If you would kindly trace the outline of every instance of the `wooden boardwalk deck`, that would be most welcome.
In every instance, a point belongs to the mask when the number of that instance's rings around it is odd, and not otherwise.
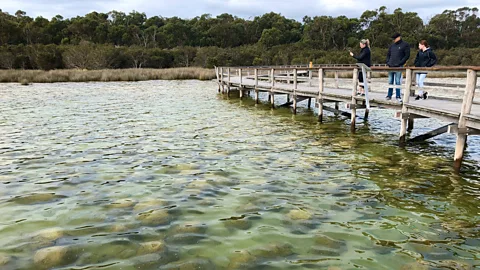
[[[404,86],[392,86],[392,88],[401,88],[403,92],[401,102],[394,99],[390,100],[386,99],[387,88],[382,92],[376,92],[368,91],[369,85],[369,79],[365,78],[367,82],[364,86],[367,91],[365,96],[356,96],[359,66],[322,66],[314,68],[301,68],[297,66],[292,68],[286,67],[257,68],[253,67],[223,68],[216,68],[217,80],[221,92],[228,93],[235,88],[240,91],[240,98],[244,96],[244,91],[254,91],[256,103],[259,103],[259,92],[265,92],[269,93],[269,100],[274,108],[276,95],[287,95],[287,101],[293,100],[284,105],[292,105],[293,113],[296,113],[297,103],[308,98],[310,104],[313,98],[318,109],[318,119],[322,123],[324,110],[338,112],[351,116],[351,126],[354,133],[357,113],[357,109],[365,109],[365,119],[367,119],[370,107],[386,108],[397,110],[396,117],[401,119],[400,134],[400,144],[405,145],[407,130],[413,129],[414,119],[419,118],[436,118],[451,124],[414,138],[410,141],[424,140],[446,132],[457,134],[454,168],[460,169],[467,137],[467,135],[480,135],[480,102],[474,102],[477,85],[477,71],[480,71],[480,67],[411,68],[407,69],[399,68],[375,67],[371,69],[364,66],[360,66],[364,73],[370,76],[372,72],[401,71],[406,73]],[[414,94],[413,74],[419,71],[427,72],[444,71],[466,72],[466,81],[464,95],[456,99],[438,98],[432,98],[417,100],[411,98]],[[353,73],[351,88],[347,89],[338,88],[338,71]],[[336,87],[332,88],[325,85],[325,78],[328,71],[335,71]],[[351,113],[340,112],[337,103],[345,103]],[[329,103],[335,103],[335,109],[325,106]]]
[[[376,92],[369,92],[369,98],[370,106],[401,110],[403,105],[406,105],[410,112],[422,116],[432,118],[436,118],[444,121],[458,124],[462,106],[462,100],[457,100],[433,98],[422,100],[418,100],[410,99],[408,102],[400,103],[393,99],[389,101],[385,99],[387,90],[386,88],[384,93]],[[271,83],[264,81],[258,81],[257,91],[272,93],[273,95],[286,94],[299,97],[318,98],[319,94],[319,86],[310,86],[305,83],[299,83],[294,91],[292,84],[276,82],[272,91]],[[339,102],[350,103],[352,99],[352,90],[339,88],[324,88],[322,95],[325,103],[330,102]],[[480,129],[480,104],[472,104],[472,108],[470,114],[466,117],[470,119],[467,122],[467,127],[476,129]],[[230,78],[230,86],[254,90],[255,88],[255,79],[242,79],[242,83],[240,83],[240,77],[236,76]],[[365,96],[355,96],[354,99],[361,104],[365,103]]]

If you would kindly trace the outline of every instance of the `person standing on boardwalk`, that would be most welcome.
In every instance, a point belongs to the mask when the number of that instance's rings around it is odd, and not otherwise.
[[[357,60],[357,63],[362,63],[369,67],[371,66],[371,58],[370,43],[368,39],[362,39],[359,44],[361,50],[358,56],[354,55],[350,50],[350,55]],[[357,95],[365,95],[364,87],[363,83],[364,83],[362,70],[361,72],[361,69],[358,74],[358,78],[360,83],[361,83],[357,92]]]
[[[386,64],[390,67],[403,67],[409,58],[410,56],[410,47],[408,43],[402,40],[401,34],[397,33],[391,37],[393,40],[393,44],[389,48],[387,55],[387,59]],[[393,93],[393,88],[394,82],[397,86],[401,85],[402,79],[402,71],[390,71],[388,75],[389,82],[390,88],[388,89],[388,93],[386,99],[391,100]],[[401,89],[396,87],[396,98],[398,102],[402,102],[401,95]]]
[[[430,67],[434,66],[437,62],[437,58],[429,46],[428,42],[425,40],[421,40],[418,46],[419,50],[416,56],[414,64],[415,64],[415,67]],[[416,100],[422,99],[427,99],[429,92],[423,91],[424,83],[425,77],[426,79],[427,73],[425,72],[417,72],[416,75],[416,83],[419,89],[418,94],[415,99]]]

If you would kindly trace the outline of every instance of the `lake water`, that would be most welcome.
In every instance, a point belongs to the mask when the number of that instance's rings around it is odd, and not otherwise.
[[[313,112],[303,107],[295,117],[288,109],[270,109],[268,105],[255,106],[252,100],[226,99],[217,94],[215,82],[181,81],[150,81],[131,83],[97,83],[37,84],[25,87],[14,84],[0,84],[0,269],[357,269],[480,269],[480,141],[471,137],[463,172],[458,176],[452,169],[455,136],[445,135],[427,143],[402,149],[397,146],[399,125],[391,110],[373,110],[369,122],[359,120],[357,134],[350,134],[348,119],[331,115],[319,126]],[[444,124],[430,119],[416,121],[414,135]]]

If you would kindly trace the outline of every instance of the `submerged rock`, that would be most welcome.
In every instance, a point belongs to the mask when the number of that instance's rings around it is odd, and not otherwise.
[[[65,265],[69,264],[75,261],[75,257],[70,254],[69,246],[54,246],[52,247],[44,248],[37,251],[34,256],[34,264],[40,269],[47,269]]]
[[[176,262],[170,263],[161,267],[160,268],[160,269],[165,270],[215,270],[216,268],[215,264],[213,264],[210,260],[201,258],[195,258],[197,259],[184,260]]]
[[[164,242],[162,241],[152,241],[148,242],[140,243],[139,247],[137,251],[137,255],[143,255],[153,253],[163,252],[166,251],[166,246]]]
[[[341,256],[340,252],[337,250],[332,249],[328,248],[320,247],[312,247],[311,252],[312,253],[318,255],[329,257],[337,257]]]
[[[87,247],[87,250],[79,257],[78,263],[82,265],[102,263],[109,260],[116,259],[128,259],[137,255],[137,250],[139,249],[139,245],[133,242],[125,240],[118,240],[91,247]]]
[[[168,202],[160,199],[149,199],[151,200],[147,200],[139,202],[134,206],[134,211],[139,212],[157,209],[162,207],[168,205]]]
[[[241,230],[247,230],[251,228],[252,227],[252,223],[250,220],[246,219],[231,219],[223,221],[224,226],[228,229],[232,230],[236,229]]]
[[[28,205],[40,203],[45,203],[54,201],[63,198],[67,197],[62,195],[57,195],[54,193],[33,193],[23,196],[19,196],[12,199],[9,201],[14,202],[20,204]]]
[[[171,218],[167,210],[162,209],[158,209],[156,210],[152,210],[145,212],[140,213],[137,217],[138,221],[139,219],[143,225],[152,226],[166,225],[167,224],[171,221]]]
[[[178,244],[196,244],[201,240],[206,238],[205,234],[207,227],[204,225],[197,223],[186,223],[184,224],[177,225],[168,231],[166,241],[171,243]]]
[[[297,209],[293,209],[295,210],[291,210],[287,215],[288,218],[292,220],[307,220],[312,218],[312,214],[309,212],[305,210]]]
[[[124,224],[113,224],[107,227],[107,231],[112,232],[123,232],[128,230],[132,227]]]
[[[168,235],[183,234],[187,233],[204,234],[208,228],[204,225],[199,223],[193,222],[189,223],[187,223],[175,225],[173,228],[168,231]]]
[[[128,208],[132,207],[137,203],[135,200],[129,199],[119,199],[107,206],[110,208]]]
[[[338,250],[346,247],[346,245],[345,241],[340,240],[336,240],[324,235],[316,235],[314,239],[316,245],[320,247],[326,247],[326,248]]]
[[[401,266],[400,270],[427,270],[430,268],[426,265],[422,264],[418,262],[412,262],[414,263],[409,263],[402,266]]]
[[[255,256],[250,253],[249,251],[243,250],[241,251],[237,251],[231,256],[229,265],[228,265],[227,269],[243,269],[250,268],[255,264],[256,260],[257,260]]]
[[[8,264],[11,260],[11,257],[5,254],[1,253],[0,254],[0,266],[4,266]]]
[[[241,206],[237,207],[236,212],[241,214],[250,213],[254,213],[258,212],[262,210],[262,208],[250,202],[246,204]]]
[[[195,181],[191,181],[186,187],[187,189],[200,190],[206,189],[211,187],[211,185],[206,181],[208,180],[193,180]]]
[[[59,227],[52,227],[54,228],[49,228],[36,232],[34,236],[33,237],[34,240],[40,242],[52,242],[57,240],[64,236],[65,236],[65,230]]]
[[[166,265],[171,262],[176,261],[179,259],[178,253],[168,252],[163,252],[159,253],[152,253],[136,257],[131,259],[134,265],[135,269],[159,269],[160,266]]]
[[[270,245],[263,246],[254,250],[251,253],[255,255],[253,256],[270,259],[277,258],[281,258],[289,256],[294,254],[293,250],[293,246],[289,244],[268,244]]]

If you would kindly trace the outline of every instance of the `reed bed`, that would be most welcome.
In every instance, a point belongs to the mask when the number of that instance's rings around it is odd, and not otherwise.
[[[134,81],[157,80],[187,80],[191,79],[202,80],[210,80],[216,77],[214,70],[194,67],[188,68],[154,69],[116,69],[94,70],[84,70],[72,69],[44,71],[40,70],[0,70],[0,83],[18,82],[26,85],[30,83],[43,83],[66,82],[97,82],[120,81]]]

